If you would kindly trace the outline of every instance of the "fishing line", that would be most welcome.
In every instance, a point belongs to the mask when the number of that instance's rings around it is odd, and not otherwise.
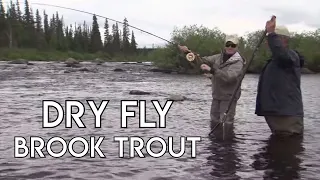
[[[124,23],[111,18],[106,17],[101,15],[96,14],[81,10],[72,8],[70,8],[62,6],[55,5],[42,3],[29,3],[32,4],[43,6],[56,7],[58,8],[70,10],[83,13],[97,16],[98,17],[104,18],[121,24],[124,25]],[[149,32],[137,27],[127,24],[129,28],[130,27],[133,28],[150,35],[158,38],[171,44],[176,45],[178,44],[174,43],[173,42],[161,37]]]
[[[80,12],[85,14],[94,15],[97,17],[99,17],[107,19],[118,23],[124,25],[124,23],[120,21],[97,14],[89,12],[86,11],[73,8],[66,7],[57,5],[48,4],[44,3],[31,3],[29,2],[30,6],[32,4],[42,6],[56,7],[57,8],[65,9],[73,11]],[[152,33],[137,27],[133,26],[129,24],[127,24],[129,28],[130,27],[140,31],[155,37],[167,42],[170,44],[175,45],[173,46],[178,46],[179,44],[166,39]],[[196,58],[195,54],[199,54],[190,50],[189,50],[186,55],[186,59],[190,62],[194,61]],[[2,2],[4,3],[8,3],[9,5],[9,2]],[[170,50],[172,50],[171,48]],[[199,43],[200,45],[200,42]]]

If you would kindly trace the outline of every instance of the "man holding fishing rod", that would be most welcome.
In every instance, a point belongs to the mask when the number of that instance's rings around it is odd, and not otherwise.
[[[276,26],[276,17],[272,16],[271,20],[267,21],[265,29],[267,40],[272,56],[263,69],[259,79],[256,102],[256,109],[255,114],[264,117],[273,135],[287,136],[296,135],[303,135],[304,127],[303,119],[304,115],[301,88],[301,69],[304,64],[304,58],[296,51],[288,48],[288,42],[290,34],[287,28],[283,26]],[[237,40],[227,35],[224,51],[220,54],[201,58],[204,64],[200,65],[202,70],[210,71],[213,75],[212,82],[213,98],[211,108],[211,119],[213,123],[218,123],[220,118],[226,110],[228,102],[231,98],[232,91],[237,87],[235,81],[241,74],[244,61],[236,50],[237,44]],[[232,124],[235,113],[235,107],[240,95],[240,87],[225,121]],[[178,46],[182,52],[192,52],[185,46]]]
[[[301,85],[301,67],[303,67],[304,62],[304,58],[296,51],[288,48],[288,43],[290,36],[290,34],[287,28],[283,26],[276,26],[276,18],[274,15],[271,20],[266,23],[267,40],[269,48],[272,54],[271,58],[263,69],[259,79],[256,103],[256,109],[255,113],[259,116],[264,116],[265,119],[273,135],[291,136],[292,135],[302,135],[304,127],[303,118],[304,114],[301,90],[300,83]]]
[[[202,64],[200,68],[204,71],[209,72],[214,76],[211,77],[212,85],[212,99],[210,115],[211,119],[211,127],[216,126],[220,121],[228,107],[229,102],[231,99],[232,95],[237,87],[237,81],[241,81],[240,77],[239,77],[242,73],[242,69],[244,65],[244,60],[241,56],[238,51],[238,47],[239,39],[236,35],[227,35],[225,39],[225,43],[221,53],[210,56],[203,57],[199,58]],[[226,118],[225,125],[227,133],[232,129],[235,115],[237,102],[240,97],[241,93],[241,88],[239,88],[234,99],[232,99],[232,103]],[[192,52],[185,46],[180,46],[179,44],[179,48],[183,53]]]

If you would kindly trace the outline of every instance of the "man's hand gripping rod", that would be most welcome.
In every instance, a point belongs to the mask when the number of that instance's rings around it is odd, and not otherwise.
[[[229,113],[232,102],[233,102],[237,92],[239,89],[241,85],[241,83],[248,69],[254,58],[256,52],[257,52],[261,45],[263,41],[266,36],[266,31],[265,29],[255,49],[254,50],[250,59],[244,68],[242,73],[240,77],[240,79],[237,83],[236,88],[233,93],[231,98],[228,104],[227,109],[224,114],[219,123],[216,124],[212,129],[209,134],[210,137],[211,135],[218,126],[222,123],[223,127],[227,118],[227,114]]]

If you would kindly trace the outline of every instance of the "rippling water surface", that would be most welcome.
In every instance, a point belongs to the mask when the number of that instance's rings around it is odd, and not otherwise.
[[[257,75],[247,75],[244,80],[242,88],[243,92],[237,108],[237,117],[234,131],[236,139],[227,141],[220,141],[208,138],[209,126],[209,114],[211,99],[210,81],[205,77],[155,73],[146,71],[147,67],[139,65],[124,65],[117,63],[108,63],[101,66],[89,63],[82,65],[93,72],[82,71],[78,70],[65,73],[68,68],[62,63],[36,63],[32,65],[9,65],[1,62],[0,69],[0,110],[1,114],[0,129],[0,179],[6,180],[31,179],[103,179],[172,180],[238,179],[320,179],[319,171],[320,149],[319,141],[320,137],[320,102],[320,75],[304,75],[302,79],[303,97],[305,109],[305,137],[301,140],[276,140],[269,137],[270,133],[268,127],[263,118],[254,115],[255,100],[257,81]],[[46,142],[52,137],[58,136],[64,138],[67,142],[74,137],[79,136],[86,138],[104,136],[105,138],[100,147],[106,157],[101,159],[96,153],[94,158],[90,158],[89,154],[81,158],[72,157],[68,152],[61,158],[52,158],[44,148],[43,152],[46,158],[29,158],[31,153],[25,158],[14,158],[14,136],[23,136],[30,144],[30,136],[42,137]],[[150,137],[158,136],[166,138],[173,135],[173,148],[177,153],[180,148],[179,136],[202,136],[201,142],[197,142],[197,158],[191,158],[191,144],[187,142],[184,156],[180,158],[172,158],[168,153],[159,158],[151,157],[143,150],[145,158],[128,158],[129,143],[124,143],[124,158],[119,158],[119,144],[113,141],[113,136],[141,136],[146,142]],[[179,102],[174,102],[167,115],[166,128],[139,129],[139,116],[128,118],[128,129],[120,128],[120,100],[146,100],[146,120],[155,122],[159,117],[150,100],[158,100],[163,105],[170,94],[177,94],[185,96],[190,100]],[[42,100],[54,100],[64,105],[65,100],[78,100],[85,104],[85,113],[82,118],[86,128],[78,128],[74,122],[72,128],[64,128],[65,122],[61,123],[59,127],[46,129],[42,128]],[[94,116],[85,100],[95,100],[98,107],[101,100],[110,100],[102,116],[102,128],[94,129]],[[129,90],[139,90],[151,92],[151,95],[130,95]],[[54,152],[61,150],[61,145],[56,142],[51,145]],[[155,143],[151,145],[154,152],[160,152],[160,143]],[[78,142],[74,144],[76,152],[81,152],[83,146]],[[49,111],[51,119],[57,117],[54,109]],[[113,72],[114,67],[122,68],[127,71],[121,72]],[[128,110],[139,112],[139,108],[129,107]]]

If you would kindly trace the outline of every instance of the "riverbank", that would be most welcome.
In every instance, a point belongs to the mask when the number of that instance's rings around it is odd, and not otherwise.
[[[91,53],[82,53],[71,51],[64,51],[48,50],[46,51],[34,49],[27,49],[15,48],[11,49],[5,48],[1,48],[0,51],[0,60],[3,61],[22,61],[20,60],[29,61],[64,61],[68,59],[68,58],[72,58],[78,61],[97,61],[97,60],[105,62],[109,62],[130,61],[134,61],[139,58],[139,59],[143,59],[144,56],[139,55],[128,55],[126,56],[122,54],[115,54],[115,55],[111,57],[108,53],[103,52]]]
[[[24,59],[19,59],[11,60],[7,59],[3,60],[2,58],[2,63],[12,64],[33,65],[38,62],[54,62],[61,63],[65,64],[66,67],[70,67],[72,69],[67,71],[69,72],[74,71],[91,71],[86,68],[86,66],[89,62],[89,64],[95,63],[97,65],[104,65],[109,62],[116,62],[124,65],[126,64],[130,64],[132,68],[133,67],[135,66],[140,68],[141,69],[146,70],[150,72],[169,74],[177,74],[196,75],[200,75],[191,71],[182,71],[178,69],[167,68],[159,67],[156,65],[151,61],[123,61],[97,58],[90,60],[79,60],[72,58],[66,58],[68,59],[54,60],[32,60],[32,61]],[[318,73],[312,71],[307,68],[303,68],[302,70],[302,74],[316,74]],[[259,71],[248,71],[247,74],[258,74],[261,72]],[[125,71],[125,68],[117,67],[119,68],[114,69],[114,71]],[[210,78],[210,75],[206,77]]]
[[[162,58],[161,54],[157,54],[158,50],[152,51],[148,53],[142,53],[134,55],[126,56],[122,54],[114,55],[112,58],[109,54],[102,52],[92,54],[88,53],[81,53],[69,51],[68,52],[54,51],[41,51],[34,49],[0,49],[0,60],[8,62],[10,64],[24,64],[31,65],[30,61],[43,61],[64,62],[70,67],[78,67],[80,63],[85,61],[90,62],[96,63],[100,65],[106,62],[125,62],[134,64],[138,64],[142,62],[148,62],[146,66],[154,66],[150,71],[155,72],[160,72],[168,74],[172,73],[181,74],[197,75],[201,74],[198,69],[186,68],[183,67],[177,68],[172,65],[174,61],[172,60],[165,59],[165,54]],[[259,66],[251,66],[249,69],[248,74],[259,74],[261,71],[261,65]],[[303,68],[302,74],[312,74],[319,73],[320,71],[312,71],[307,68]],[[186,60],[185,63],[189,63]]]

